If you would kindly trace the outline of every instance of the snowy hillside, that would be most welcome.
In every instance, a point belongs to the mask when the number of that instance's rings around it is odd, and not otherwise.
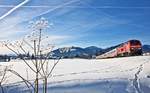
[[[102,93],[149,93],[150,89],[150,56],[140,56],[136,57],[126,57],[122,58],[104,59],[95,59],[91,60],[85,59],[64,59],[59,62],[55,69],[53,73],[53,76],[48,80],[49,84],[49,89],[50,93]],[[34,76],[33,72],[29,70],[29,68],[22,62],[20,60],[16,61],[12,60],[14,61],[12,61],[8,63],[4,62],[0,63],[1,66],[11,65],[11,69],[15,70],[16,71],[21,75],[27,79],[32,80]],[[21,93],[20,90],[23,88],[16,88],[22,86],[17,86],[17,84],[20,84],[21,79],[16,76],[9,73],[8,72],[7,84],[4,86],[9,86],[9,92],[7,93]],[[23,91],[22,93],[28,93],[22,90]],[[51,63],[53,64],[53,60],[51,60],[52,62]]]
[[[77,47],[71,46],[73,47],[69,47],[59,48],[53,51],[52,52],[53,56],[52,54],[52,57],[62,57],[63,56],[65,58],[92,58],[92,56],[96,55],[98,53],[102,53],[103,49],[93,46],[88,47],[84,48]]]

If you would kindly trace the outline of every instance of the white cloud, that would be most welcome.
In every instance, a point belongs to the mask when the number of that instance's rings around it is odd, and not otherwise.
[[[44,40],[44,42],[47,42],[52,44],[59,43],[65,40],[71,39],[72,37],[71,36],[61,35],[51,35],[47,36],[50,38]]]
[[[64,3],[62,3],[62,4],[50,9],[45,12],[42,13],[37,16],[39,16],[49,13],[56,10],[57,9],[64,7],[67,5],[78,2],[78,1],[82,1],[80,0],[70,0],[72,1],[68,1]]]
[[[25,1],[16,6],[11,10],[7,12],[7,13],[0,17],[0,19],[2,19],[0,23],[0,29],[1,27],[0,33],[3,33],[3,35],[0,35],[0,38],[5,38],[7,39],[8,37],[16,34],[16,35],[20,32],[24,31],[28,31],[28,29],[25,29],[26,28],[22,26],[25,26],[20,24],[24,22],[25,22],[37,17],[47,13],[49,13],[67,5],[80,1],[81,0],[73,0],[60,4],[62,5],[57,5],[53,7],[46,7],[46,6],[41,8],[36,6],[34,7],[23,7],[24,4],[28,2],[29,2],[29,0],[25,0]],[[7,7],[12,7],[12,5],[8,6],[10,5],[6,6]],[[14,10],[18,9],[17,10],[18,11],[14,11]],[[22,8],[20,9],[17,8]],[[36,11],[33,11],[34,10]],[[27,28],[27,25],[26,27]]]
[[[28,27],[28,23],[27,25],[22,24],[24,25],[20,24],[21,23],[27,21],[31,19],[35,16],[48,9],[41,9],[34,11],[31,12],[31,9],[27,8],[24,8],[24,9],[17,11],[15,11],[15,15],[11,15],[11,14],[3,19],[3,20],[0,21],[0,29],[1,27],[0,33],[3,33],[3,35],[0,35],[0,38],[3,38],[8,39],[9,36],[10,39],[14,39],[14,37],[10,37],[14,35],[19,35],[17,34],[27,31],[29,31]]]
[[[28,0],[26,0],[24,1],[13,8],[6,13],[0,17],[0,21],[1,20],[13,12],[20,7],[30,1]]]

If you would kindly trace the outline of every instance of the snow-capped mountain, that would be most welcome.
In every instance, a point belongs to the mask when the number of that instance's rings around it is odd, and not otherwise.
[[[51,56],[56,57],[62,57],[63,55],[63,58],[92,58],[93,55],[94,57],[97,53],[102,52],[103,49],[93,46],[92,46],[85,48],[76,47],[72,46],[73,47],[66,47],[57,49],[51,52],[53,52],[53,55]]]
[[[142,50],[143,48],[143,53],[145,53],[150,52],[150,45],[143,45]]]
[[[94,55],[103,51],[103,49],[101,48],[99,48],[95,46],[89,46],[91,47],[84,48],[84,49],[87,54]]]

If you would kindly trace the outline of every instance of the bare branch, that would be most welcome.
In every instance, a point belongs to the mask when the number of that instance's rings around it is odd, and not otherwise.
[[[21,44],[20,46],[21,50],[23,50],[26,55],[27,53],[23,47],[22,46]],[[36,66],[34,61],[32,60],[31,60],[34,65],[35,66]]]
[[[20,77],[30,90],[30,86],[34,89],[34,87],[31,82],[31,83],[20,75],[19,73],[16,72],[17,71],[11,70],[11,69],[6,70],[16,75],[16,76]],[[28,85],[28,84],[30,84]],[[31,85],[29,86],[29,85]]]
[[[36,72],[28,63],[23,57],[22,59],[29,68],[34,72]],[[7,45],[5,45],[7,48],[13,52],[18,56],[19,56],[19,54]]]
[[[32,49],[34,49],[34,47],[30,44],[24,39],[23,38],[24,43],[25,43]]]
[[[11,48],[6,44],[5,45],[6,47],[17,55],[19,55],[16,51]]]
[[[30,69],[34,72],[36,72],[28,63],[24,58],[22,59]]]
[[[3,80],[4,81],[6,74],[7,67],[3,69],[5,70],[2,72],[4,72],[0,82],[2,85]]]
[[[61,58],[59,58],[56,63],[55,62],[52,68],[48,74],[47,73],[47,78],[51,75],[55,67],[59,62]]]

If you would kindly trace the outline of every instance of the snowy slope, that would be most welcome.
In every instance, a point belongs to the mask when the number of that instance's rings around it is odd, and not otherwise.
[[[94,59],[90,60],[82,59],[64,59],[60,61],[53,73],[53,76],[48,80],[49,82],[49,90],[52,93],[62,93],[84,93],[82,92],[89,93],[149,93],[150,89],[150,78],[148,78],[150,75],[150,56],[139,56],[137,57],[126,57],[122,58],[104,59]],[[22,61],[18,60],[19,61],[12,61],[8,63],[0,63],[0,65],[12,65],[12,68],[24,77],[28,78],[31,81],[34,76],[34,74],[29,69]],[[16,77],[15,75],[12,75],[9,73],[7,73],[11,75],[8,79],[7,82],[8,84],[12,83],[15,83],[21,81],[21,79]],[[15,90],[12,87],[11,92]],[[52,62],[50,63],[53,63],[53,59]]]
[[[93,46],[87,47],[85,48],[77,47],[71,46],[73,47],[66,47],[57,49],[51,52],[53,53],[52,57],[62,57],[63,56],[65,58],[92,58],[92,56],[94,56],[98,53],[102,54],[101,53],[103,52],[103,49]]]

